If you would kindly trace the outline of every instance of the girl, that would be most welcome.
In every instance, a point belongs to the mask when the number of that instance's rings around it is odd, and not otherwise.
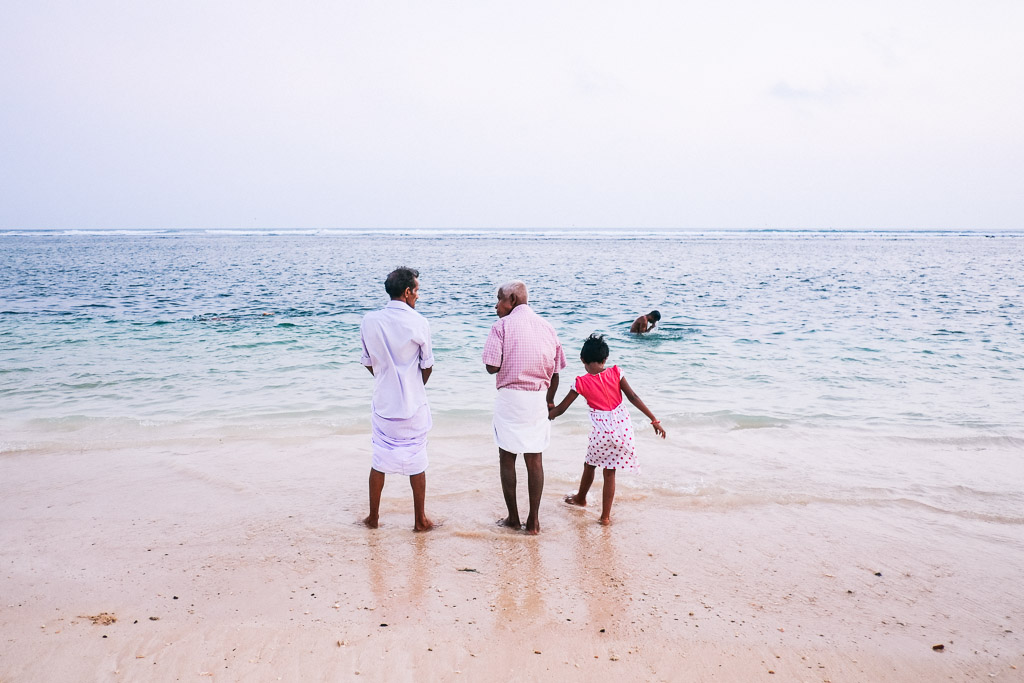
[[[554,419],[565,412],[578,395],[583,395],[589,405],[592,429],[590,434],[584,469],[578,493],[566,496],[565,503],[585,507],[587,494],[594,478],[595,467],[603,467],[604,482],[600,523],[604,525],[610,524],[610,513],[615,491],[615,470],[634,471],[639,470],[636,456],[630,415],[622,400],[622,394],[650,419],[655,432],[663,438],[667,435],[660,423],[630,387],[617,366],[606,369],[605,363],[609,354],[609,348],[602,335],[591,334],[584,342],[580,357],[588,374],[577,377],[571,390],[559,405],[549,404],[549,420]]]

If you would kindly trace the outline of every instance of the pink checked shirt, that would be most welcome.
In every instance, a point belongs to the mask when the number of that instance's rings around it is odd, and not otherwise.
[[[565,355],[553,327],[532,310],[527,304],[519,304],[508,315],[495,322],[485,343],[482,357],[484,364],[501,367],[495,376],[497,388],[531,391],[545,390],[549,386],[551,376],[566,367]]]

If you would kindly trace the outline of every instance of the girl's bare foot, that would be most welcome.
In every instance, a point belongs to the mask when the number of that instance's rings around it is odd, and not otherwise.
[[[611,523],[610,517],[601,517],[599,520],[599,524],[606,526],[610,525]]]
[[[577,494],[569,494],[564,497],[564,502],[573,506],[586,507],[587,503],[585,498],[580,499]]]
[[[373,529],[378,529],[378,517],[372,515],[367,517],[363,520],[363,524],[368,528]]]
[[[414,531],[419,532],[424,532],[429,531],[435,528],[435,524],[428,518],[424,518],[423,520],[416,522],[414,527]]]

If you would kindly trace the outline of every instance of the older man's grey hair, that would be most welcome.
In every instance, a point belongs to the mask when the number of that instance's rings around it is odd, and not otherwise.
[[[528,303],[528,293],[526,285],[523,281],[515,280],[504,284],[500,286],[497,293],[499,298],[503,300],[507,299],[514,294],[520,303]]]

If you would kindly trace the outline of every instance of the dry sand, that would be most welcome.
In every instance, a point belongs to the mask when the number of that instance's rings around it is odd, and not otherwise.
[[[362,529],[368,454],[365,436],[334,436],[305,441],[287,438],[220,443],[215,439],[184,439],[165,444],[6,454],[0,460],[0,681],[443,681],[624,680],[677,681],[1024,681],[1024,598],[1019,527],[1007,526],[1008,544],[963,534],[932,515],[901,517],[888,508],[822,505],[764,505],[708,509],[690,501],[621,490],[611,528],[597,525],[597,509],[576,510],[559,502],[573,477],[548,474],[540,537],[528,537],[493,525],[503,511],[492,447],[485,439],[452,437],[433,440],[431,453],[457,452],[459,465],[433,465],[428,474],[428,513],[443,526],[427,534],[412,533],[411,497],[403,477],[388,477],[379,531]],[[458,491],[445,484],[445,477],[462,482]]]

